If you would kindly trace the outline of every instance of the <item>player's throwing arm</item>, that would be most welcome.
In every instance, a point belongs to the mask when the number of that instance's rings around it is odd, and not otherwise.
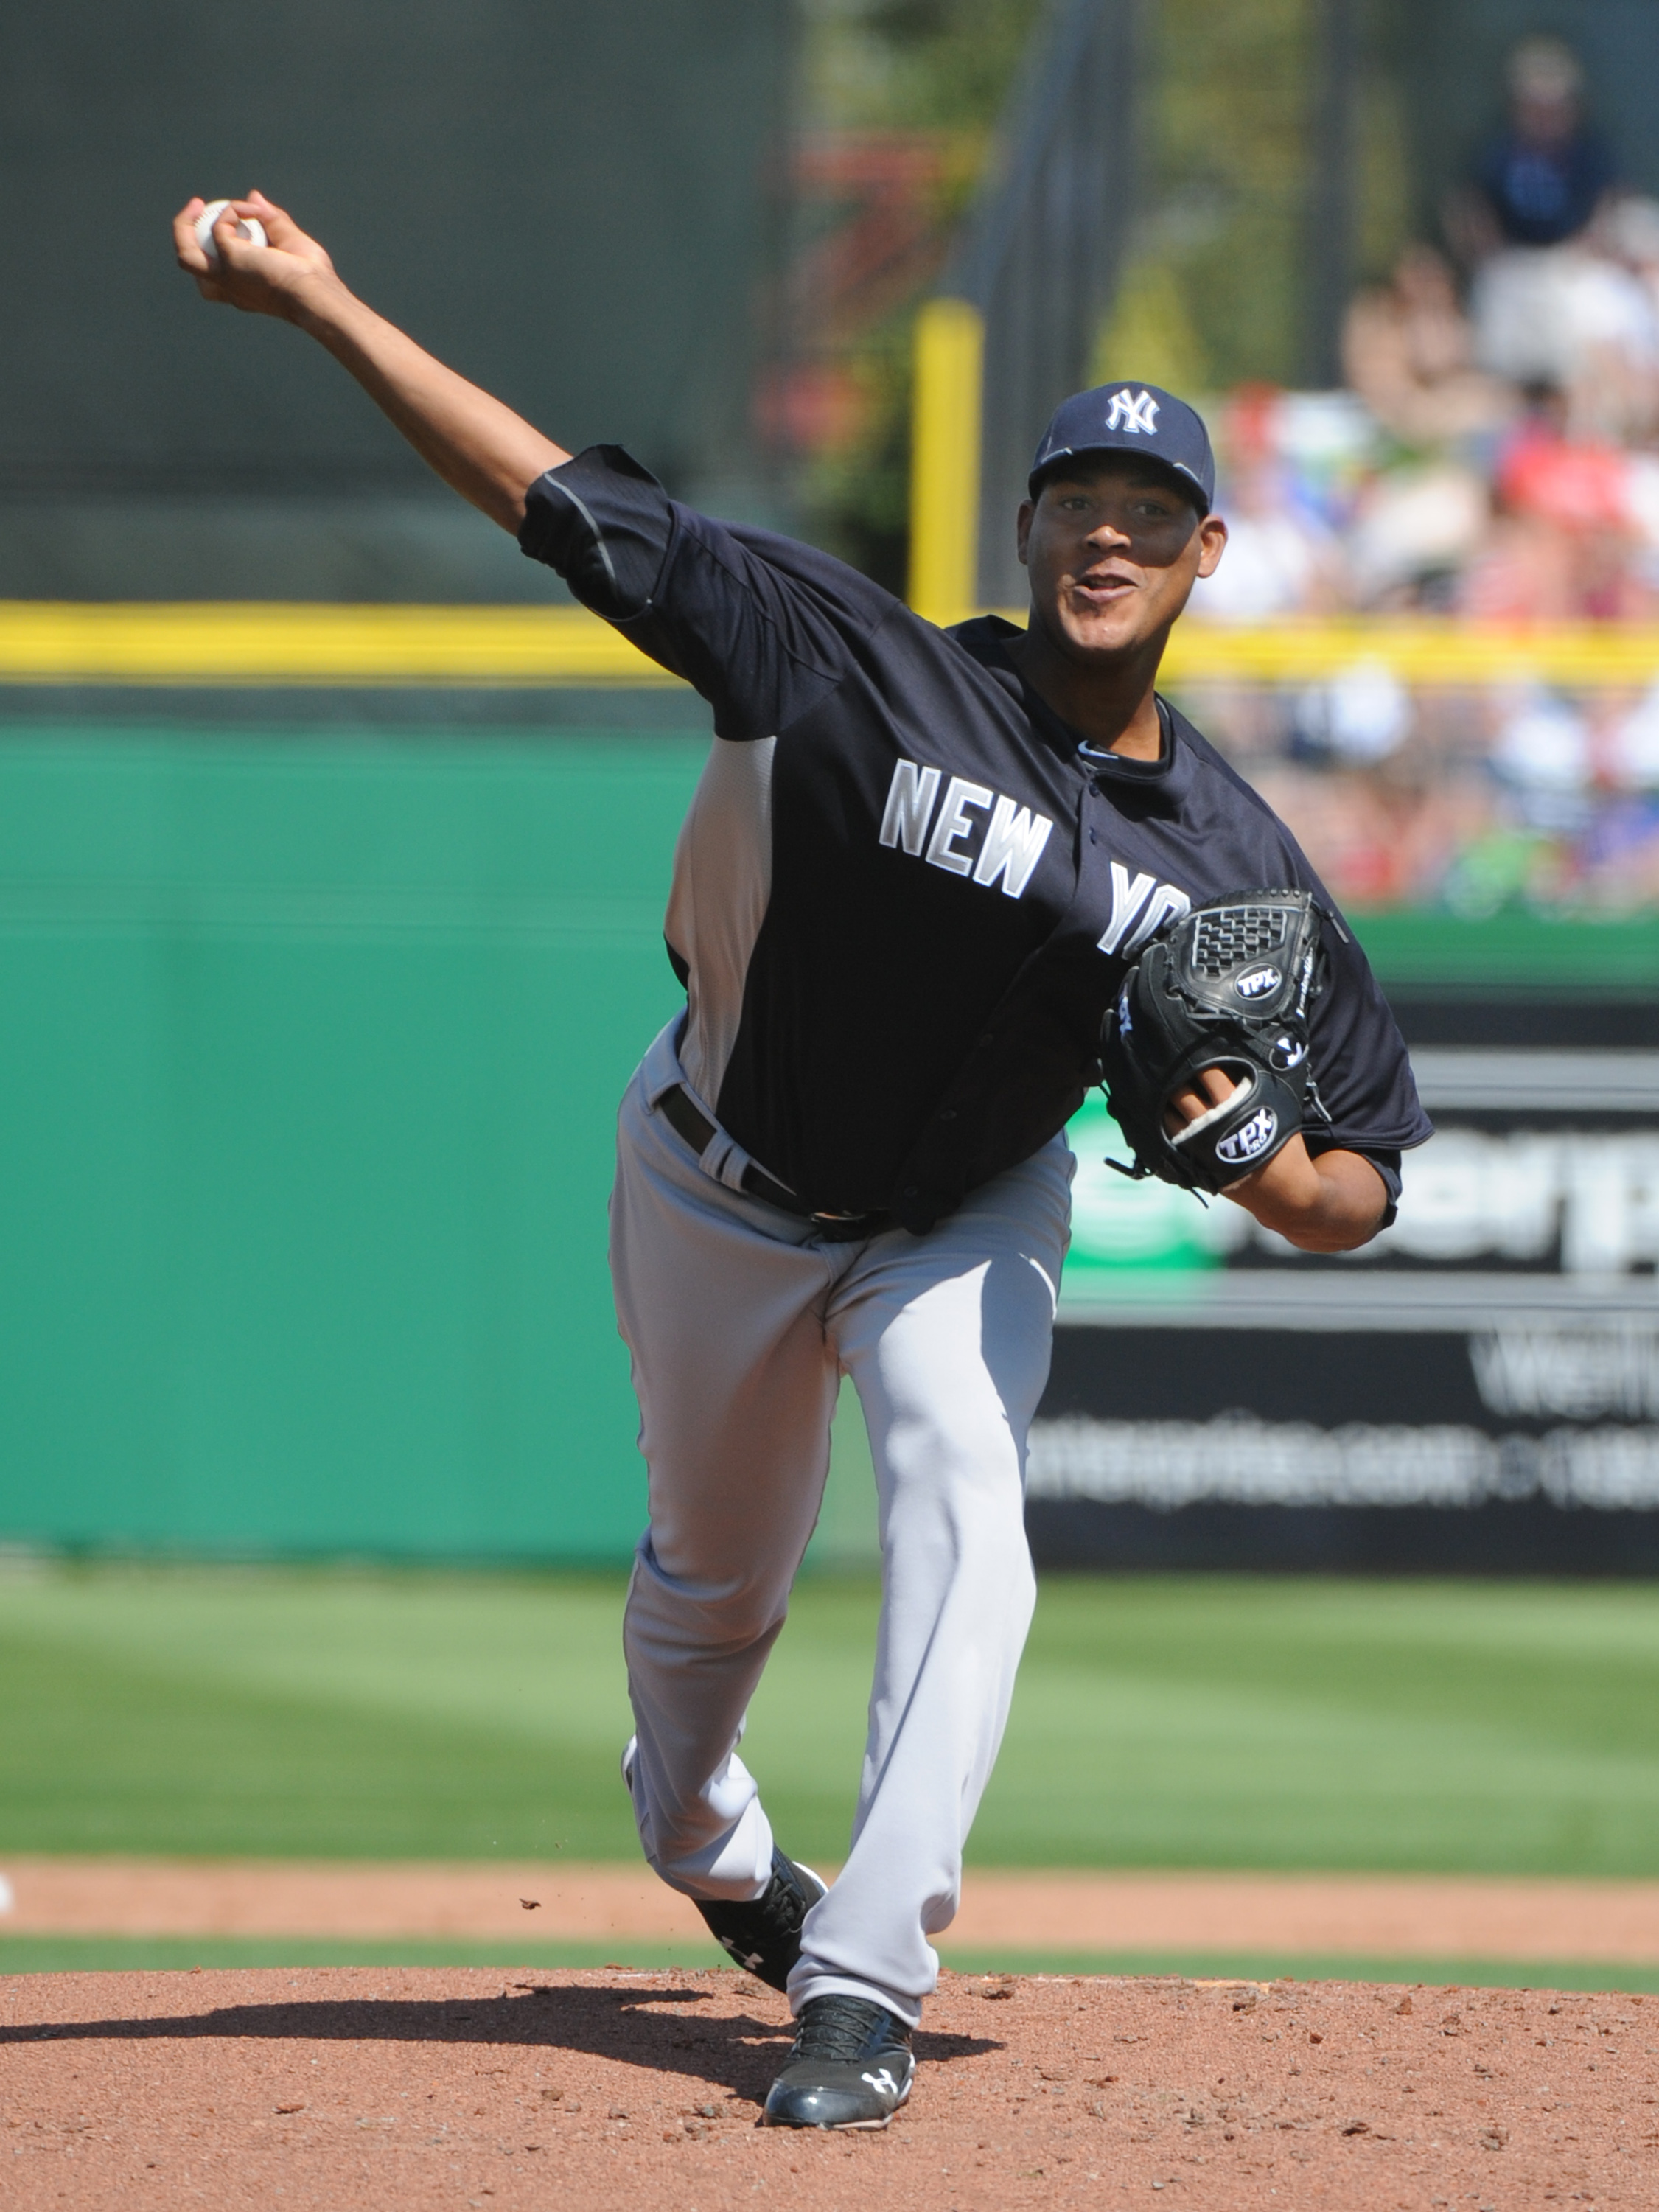
[[[446,367],[356,298],[341,281],[325,249],[256,189],[245,199],[227,200],[209,234],[212,254],[197,232],[208,205],[198,195],[182,209],[173,222],[176,258],[205,299],[289,322],[321,343],[352,374],[438,476],[504,529],[516,533],[524,518],[526,491],[545,471],[569,459],[569,454],[497,400]],[[243,226],[258,223],[265,243],[242,234]]]

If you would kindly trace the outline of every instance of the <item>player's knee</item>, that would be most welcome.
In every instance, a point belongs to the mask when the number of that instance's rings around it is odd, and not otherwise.
[[[976,1420],[948,1414],[907,1423],[895,1429],[889,1443],[888,1460],[893,1480],[895,1510],[914,1512],[957,1526],[963,1540],[997,1545],[1018,1536],[1023,1548],[1023,1480],[1019,1449],[1006,1422],[1000,1419]]]
[[[1019,1482],[1019,1449],[1001,1407],[991,1410],[969,1402],[960,1406],[933,1407],[896,1420],[887,1438],[887,1457],[900,1477],[969,1491],[998,1492],[1007,1481]]]
[[[787,1611],[787,1584],[779,1587],[776,1577],[727,1561],[664,1560],[649,1536],[640,1547],[624,1616],[624,1646],[643,1638],[659,1651],[667,1648],[701,1652],[739,1650],[776,1637]]]

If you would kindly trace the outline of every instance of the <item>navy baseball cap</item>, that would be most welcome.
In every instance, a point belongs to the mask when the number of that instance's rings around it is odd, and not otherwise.
[[[1057,408],[1036,450],[1029,482],[1031,498],[1037,498],[1042,481],[1059,461],[1103,451],[1123,451],[1160,463],[1182,478],[1184,489],[1197,496],[1200,514],[1209,513],[1216,490],[1214,459],[1206,426],[1195,409],[1161,388],[1128,382],[1100,386],[1070,397]]]

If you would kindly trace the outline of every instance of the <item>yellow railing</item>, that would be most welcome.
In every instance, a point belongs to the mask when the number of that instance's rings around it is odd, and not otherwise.
[[[0,602],[0,684],[234,686],[638,687],[676,682],[600,619],[580,608],[411,606],[213,603],[163,604]],[[1521,629],[1443,621],[1345,618],[1242,628],[1186,620],[1174,631],[1163,675],[1167,685],[1215,680],[1296,684],[1322,679],[1366,663],[1384,666],[1411,685],[1451,686],[1533,681],[1576,687],[1644,686],[1659,678],[1659,625],[1563,624]]]
[[[1170,685],[1209,679],[1294,684],[1335,676],[1364,663],[1382,665],[1407,684],[1441,687],[1535,682],[1571,687],[1645,686],[1659,676],[1659,625],[1577,623],[1522,627],[1441,620],[1374,617],[1311,620],[1241,628],[1186,620],[1172,633],[1161,679]]]
[[[614,629],[583,608],[305,605],[257,603],[109,604],[0,601],[0,683],[163,685],[417,685],[461,686],[659,685],[675,682]]]
[[[984,324],[979,312],[964,300],[941,295],[927,301],[918,314],[915,331],[910,490],[909,604],[930,620],[950,625],[975,611]]]

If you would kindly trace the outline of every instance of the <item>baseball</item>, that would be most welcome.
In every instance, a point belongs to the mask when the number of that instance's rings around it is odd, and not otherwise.
[[[211,264],[217,264],[221,257],[213,234],[214,227],[230,204],[225,198],[210,202],[197,219],[194,227],[196,239]],[[238,234],[244,240],[262,246],[269,244],[265,231],[256,217],[239,219]]]

